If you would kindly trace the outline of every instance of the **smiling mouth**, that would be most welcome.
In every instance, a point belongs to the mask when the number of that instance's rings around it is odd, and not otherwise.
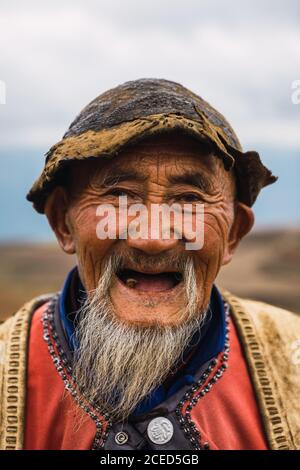
[[[124,269],[117,272],[117,276],[121,282],[131,289],[134,289],[138,291],[151,292],[161,292],[170,290],[177,286],[182,281],[183,277],[180,272],[168,272],[152,273],[148,273],[137,271],[130,269]]]

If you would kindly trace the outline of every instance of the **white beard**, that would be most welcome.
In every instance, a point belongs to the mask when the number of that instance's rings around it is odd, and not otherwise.
[[[160,325],[142,326],[130,325],[120,321],[115,314],[110,300],[109,291],[118,267],[122,261],[114,254],[107,262],[97,288],[89,294],[78,315],[79,320],[74,332],[80,346],[75,354],[73,371],[75,380],[81,392],[90,403],[98,406],[103,413],[107,413],[113,421],[125,421],[142,399],[148,395],[158,386],[162,383],[172,368],[179,359],[195,331],[200,328],[206,314],[198,311],[197,290],[195,273],[192,259],[185,260],[182,272],[186,302],[186,307],[182,315],[183,320],[178,326],[164,326]]]

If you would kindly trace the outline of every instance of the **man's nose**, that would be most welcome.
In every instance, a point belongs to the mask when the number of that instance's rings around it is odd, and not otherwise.
[[[147,254],[151,255],[162,253],[166,251],[170,250],[176,247],[180,240],[173,238],[164,239],[161,237],[157,238],[153,238],[149,237],[147,239],[139,238],[133,238],[128,235],[127,241],[127,245],[131,248],[135,248],[140,250]]]

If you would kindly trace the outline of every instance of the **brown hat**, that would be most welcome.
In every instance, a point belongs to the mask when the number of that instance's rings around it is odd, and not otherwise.
[[[99,157],[112,157],[127,145],[145,137],[168,131],[179,131],[211,144],[217,156],[222,158],[226,169],[234,168],[236,176],[238,199],[251,207],[262,188],[276,181],[276,177],[263,165],[257,152],[251,151],[243,152],[236,134],[223,116],[200,97],[177,83],[162,79],[140,79],[125,83],[103,93],[86,106],[72,123],[62,139],[47,152],[44,170],[27,195],[27,199],[32,202],[38,212],[43,213],[46,199],[56,185],[61,184],[69,166],[73,161]]]

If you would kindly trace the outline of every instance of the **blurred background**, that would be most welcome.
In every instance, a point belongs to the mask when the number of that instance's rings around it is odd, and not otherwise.
[[[100,93],[125,81],[145,77],[165,78],[179,82],[204,98],[224,114],[236,131],[245,150],[258,150],[263,161],[279,178],[278,182],[263,190],[255,206],[256,224],[252,234],[243,241],[231,265],[222,270],[218,282],[238,294],[262,300],[300,312],[299,276],[300,272],[300,101],[300,35],[300,0],[196,0],[108,1],[80,0],[74,1],[0,0],[0,159],[0,318],[5,318],[33,296],[59,289],[69,269],[76,261],[60,251],[44,217],[36,213],[25,199],[26,193],[42,169],[45,151],[60,139],[72,120],[85,105]]]

